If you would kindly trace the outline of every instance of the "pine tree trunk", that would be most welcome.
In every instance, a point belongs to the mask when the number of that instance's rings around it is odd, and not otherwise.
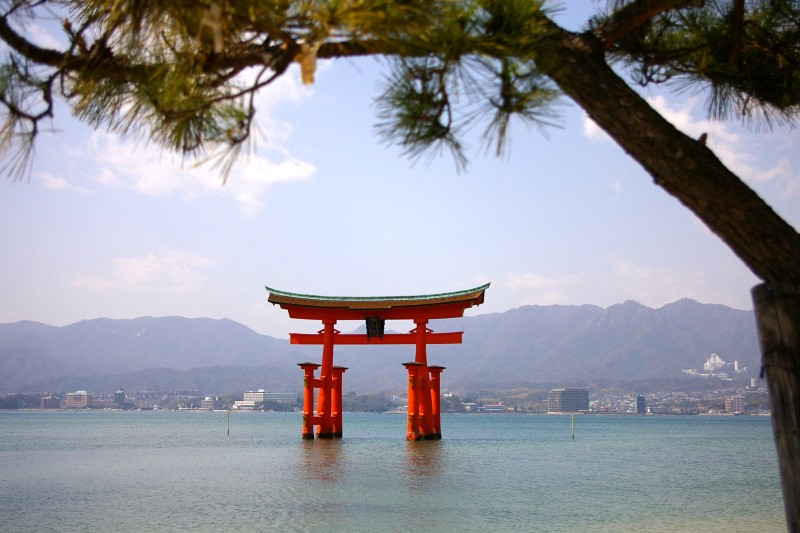
[[[652,176],[655,183],[686,206],[712,231],[719,236],[757,277],[774,287],[781,286],[786,293],[800,294],[800,234],[749,187],[726,167],[704,143],[686,136],[667,121],[621,79],[605,61],[603,52],[591,34],[577,35],[552,27],[553,35],[536,58],[537,65],[639,164]]]
[[[536,54],[537,65],[604,130],[653,177],[655,183],[686,206],[726,243],[729,247],[765,284],[753,289],[763,360],[763,370],[768,384],[773,411],[772,419],[788,528],[791,532],[800,532],[800,340],[800,233],[778,215],[750,188],[722,164],[704,143],[688,137],[673,126],[654,110],[609,67],[599,43],[591,34],[574,34],[553,26],[544,54]]]
[[[752,293],[762,353],[762,373],[767,382],[772,406],[772,424],[778,459],[788,530],[794,532],[800,531],[800,296],[782,294],[766,284],[762,284],[753,288]]]

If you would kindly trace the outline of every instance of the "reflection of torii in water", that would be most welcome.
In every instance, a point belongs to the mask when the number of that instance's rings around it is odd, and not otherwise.
[[[448,293],[414,296],[372,297],[330,297],[289,293],[266,287],[269,294],[268,301],[288,311],[290,318],[321,320],[324,327],[316,334],[290,333],[290,344],[323,345],[322,363],[299,363],[304,372],[303,439],[314,439],[313,426],[317,426],[317,438],[342,437],[342,418],[341,407],[342,375],[347,368],[333,366],[333,346],[337,344],[352,345],[375,344],[415,344],[415,361],[404,364],[408,371],[408,413],[407,440],[413,440],[441,438],[439,377],[444,367],[427,364],[426,344],[456,344],[462,341],[462,332],[435,333],[426,327],[429,320],[461,317],[466,309],[483,303],[485,291],[489,283],[476,288]],[[362,320],[366,322],[367,334],[342,334],[333,327],[340,320]],[[384,334],[385,320],[413,320],[416,327],[406,334]],[[313,408],[314,388],[319,389],[315,414]],[[314,372],[320,367],[319,379],[314,377]]]

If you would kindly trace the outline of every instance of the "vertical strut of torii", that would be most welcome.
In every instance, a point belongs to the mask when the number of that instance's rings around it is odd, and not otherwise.
[[[403,364],[408,372],[408,407],[407,440],[441,439],[440,412],[440,375],[444,367],[428,364],[426,346],[430,344],[460,344],[463,332],[435,333],[426,326],[430,320],[462,317],[466,309],[483,303],[488,284],[458,292],[413,296],[369,297],[332,297],[291,293],[265,287],[269,294],[268,301],[288,311],[290,318],[320,320],[324,327],[316,334],[290,333],[290,344],[323,345],[321,364],[307,362],[298,364],[304,370],[304,393],[302,439],[314,439],[314,425],[318,439],[342,437],[342,415],[341,410],[342,378],[346,368],[333,365],[333,345],[398,344],[412,344],[416,346],[414,361]],[[366,322],[366,334],[343,334],[333,327],[339,320],[357,320]],[[386,320],[412,320],[416,327],[406,334],[383,333]],[[314,389],[319,389],[314,412]],[[319,378],[313,375],[320,368]]]

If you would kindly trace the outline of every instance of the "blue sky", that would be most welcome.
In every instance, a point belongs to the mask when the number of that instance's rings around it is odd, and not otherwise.
[[[515,127],[508,155],[499,158],[482,150],[477,130],[470,138],[468,171],[458,173],[450,155],[414,162],[377,138],[374,100],[380,91],[381,61],[371,60],[320,62],[314,86],[301,86],[296,69],[258,96],[258,134],[251,154],[239,160],[225,186],[211,165],[197,167],[142,141],[130,140],[78,124],[62,106],[52,124],[55,133],[42,134],[29,182],[0,181],[0,250],[0,323],[27,319],[61,326],[85,319],[175,315],[234,319],[262,333],[285,338],[289,331],[316,331],[320,324],[290,321],[280,309],[267,304],[265,285],[293,292],[332,295],[397,295],[448,292],[491,282],[484,304],[468,314],[500,312],[523,305],[593,304],[605,307],[631,299],[655,308],[684,297],[750,310],[749,290],[758,281],[731,251],[684,207],[653,184],[652,179],[566,99],[559,107],[560,127],[541,132]],[[737,122],[715,123],[705,120],[702,96],[647,92],[649,102],[689,136],[707,133],[710,148],[797,229],[800,225],[800,136],[793,130],[754,131],[741,128]]]

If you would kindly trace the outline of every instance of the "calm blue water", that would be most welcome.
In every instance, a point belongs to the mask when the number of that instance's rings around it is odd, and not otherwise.
[[[575,440],[571,436],[569,416],[444,415],[442,441],[405,442],[405,416],[397,415],[344,414],[344,440],[300,440],[301,416],[293,413],[231,413],[229,436],[225,412],[11,412],[0,412],[0,531],[196,531],[550,531],[777,532],[786,530],[774,445],[768,417],[626,417],[580,416],[575,418]]]

